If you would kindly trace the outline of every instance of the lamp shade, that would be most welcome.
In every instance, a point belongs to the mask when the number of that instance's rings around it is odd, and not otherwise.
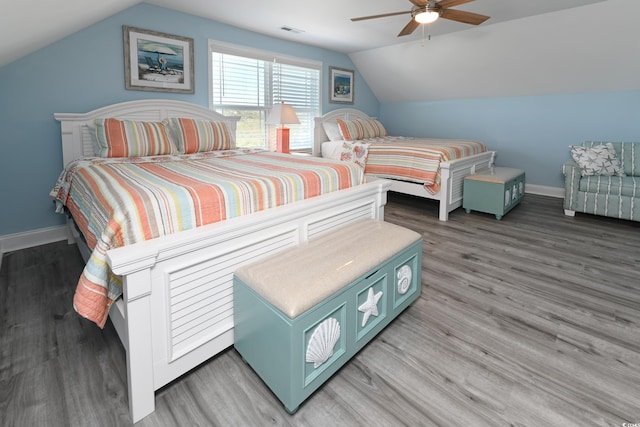
[[[272,109],[267,118],[266,124],[276,124],[280,125],[289,124],[299,124],[300,122],[292,106],[288,105],[283,102],[282,103],[274,105],[273,109]]]

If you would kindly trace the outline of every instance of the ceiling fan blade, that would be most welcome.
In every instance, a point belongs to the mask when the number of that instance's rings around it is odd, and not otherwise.
[[[412,13],[410,12],[412,11],[404,11],[400,12],[395,12],[383,14],[367,16],[355,18],[351,18],[351,21],[355,22],[358,21],[386,17],[399,15]]]
[[[411,19],[411,20],[402,30],[398,35],[398,37],[404,36],[406,35],[410,35],[420,24],[413,19]]]
[[[442,18],[451,20],[472,25],[478,25],[484,22],[490,18],[489,16],[474,13],[470,12],[462,11],[451,9],[443,9],[441,16]]]
[[[422,7],[427,6],[427,4],[430,2],[427,0],[409,0],[411,3],[418,7]],[[471,1],[473,0],[468,0]]]
[[[471,2],[476,0],[442,0],[438,2],[437,1],[437,5],[444,9],[457,6],[463,4]]]

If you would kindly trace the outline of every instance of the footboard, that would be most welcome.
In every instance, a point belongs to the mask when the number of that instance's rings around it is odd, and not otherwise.
[[[356,220],[366,218],[383,219],[387,191],[391,184],[384,180],[378,180],[360,186],[218,223],[108,251],[108,260],[112,271],[124,277],[123,304],[112,308],[111,318],[126,348],[130,412],[134,423],[154,411],[156,390],[233,344],[233,273],[237,267]]]
[[[446,162],[441,163],[441,187],[439,193],[439,198],[440,202],[439,209],[439,219],[442,221],[448,221],[448,213],[461,206],[463,201],[463,191],[464,177],[493,165],[495,154],[494,150],[483,153]]]

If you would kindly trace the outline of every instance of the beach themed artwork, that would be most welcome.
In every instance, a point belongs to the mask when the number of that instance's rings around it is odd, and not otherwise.
[[[352,70],[334,67],[329,66],[329,102],[333,103],[354,104],[354,71]]]
[[[187,93],[194,93],[193,46],[193,39],[159,32],[126,26],[123,27],[125,62],[125,88],[131,90],[142,90]]]

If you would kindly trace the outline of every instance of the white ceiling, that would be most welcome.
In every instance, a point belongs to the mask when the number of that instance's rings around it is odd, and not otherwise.
[[[640,11],[640,0],[608,0],[577,8],[568,9],[453,33],[423,42],[409,42],[351,53],[350,58],[381,103],[421,102],[440,100],[486,98],[636,90],[640,89],[640,27],[637,22]]]
[[[420,27],[410,36],[398,38],[397,34],[409,20],[409,14],[357,22],[352,22],[349,18],[407,10],[412,6],[407,0],[321,0],[312,3],[304,0],[235,0],[231,2],[219,0],[147,0],[148,3],[188,13],[264,34],[346,53],[351,53],[420,39],[423,35]],[[22,0],[13,2],[10,7],[5,6],[0,16],[0,67],[140,2],[139,0]],[[492,16],[483,26],[609,0],[476,0],[456,8]],[[434,36],[469,29],[469,25],[440,19],[426,31]],[[282,30],[283,25],[303,31],[295,33]]]

